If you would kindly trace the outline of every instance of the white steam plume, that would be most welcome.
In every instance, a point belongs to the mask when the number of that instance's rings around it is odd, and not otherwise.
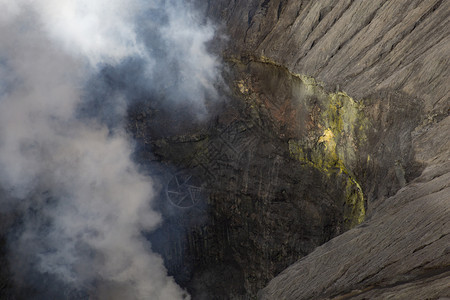
[[[108,127],[95,118],[80,118],[78,108],[83,102],[86,80],[93,77],[104,66],[118,66],[128,59],[137,59],[144,64],[143,81],[152,90],[167,89],[167,101],[191,101],[201,112],[206,97],[215,93],[211,85],[219,79],[217,60],[206,51],[205,43],[211,39],[214,32],[212,27],[201,24],[191,8],[183,7],[181,1],[105,0],[0,0],[0,125],[0,188],[2,192],[0,209],[17,209],[23,217],[23,223],[16,238],[9,245],[14,255],[10,266],[19,281],[27,281],[29,271],[52,276],[70,288],[84,291],[94,298],[113,299],[180,299],[186,296],[167,274],[161,258],[152,252],[141,232],[155,229],[161,218],[151,207],[151,200],[155,195],[150,178],[140,174],[130,157],[132,152],[129,140],[120,125]],[[120,108],[117,123],[121,122],[126,110],[126,99],[124,95],[115,95],[103,100],[107,105]]]

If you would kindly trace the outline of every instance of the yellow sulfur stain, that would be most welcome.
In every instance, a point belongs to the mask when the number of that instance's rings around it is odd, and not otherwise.
[[[242,94],[246,94],[250,91],[249,90],[246,86],[244,81],[242,80],[241,80],[237,82],[237,87],[238,85],[239,90]]]
[[[344,223],[347,228],[351,228],[361,223],[365,216],[365,201],[361,186],[347,166],[353,164],[356,160],[357,147],[367,142],[366,132],[371,125],[364,113],[364,104],[355,100],[343,91],[332,93],[326,92],[323,83],[310,76],[293,73],[285,67],[265,56],[258,57],[250,56],[243,60],[266,64],[285,70],[294,78],[300,79],[296,90],[300,99],[316,99],[319,114],[314,120],[314,126],[312,130],[307,132],[306,136],[298,140],[292,139],[288,141],[288,147],[291,157],[305,165],[317,169],[328,176],[336,175],[343,176],[347,178],[344,184]],[[236,82],[237,87],[241,94],[248,96],[252,92],[245,84],[244,79]],[[229,61],[233,63],[242,64],[241,58],[230,57]],[[302,104],[309,110],[313,110],[306,102]]]
[[[325,146],[325,150],[331,151],[334,152],[336,148],[336,143],[334,140],[334,135],[332,131],[328,128],[329,129],[326,129],[323,135],[319,138],[318,143],[323,143]]]

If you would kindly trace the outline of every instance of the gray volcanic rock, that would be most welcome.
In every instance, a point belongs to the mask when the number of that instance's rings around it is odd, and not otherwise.
[[[193,266],[182,285],[187,286],[195,299],[254,298],[257,290],[292,261],[307,255],[276,277],[259,294],[262,299],[368,298],[449,296],[446,284],[449,274],[449,138],[449,27],[450,5],[449,1],[354,1],[338,0],[316,1],[254,0],[222,1],[207,1],[206,13],[220,21],[228,37],[223,55],[231,71],[227,78],[232,106],[225,108],[217,119],[199,133],[181,133],[176,137],[144,142],[163,161],[189,170],[204,181],[209,191],[207,223],[189,227],[185,236],[172,243],[188,244],[183,250]],[[136,135],[145,140],[152,126],[145,117],[136,123]],[[177,254],[170,254],[171,249],[161,249],[161,253],[169,263]],[[174,274],[182,269],[186,263],[177,263]],[[362,221],[365,212],[366,222],[346,232]]]
[[[322,298],[361,299],[387,298],[394,295],[397,299],[432,299],[450,295],[450,160],[450,142],[447,135],[450,130],[450,117],[419,134],[415,140],[417,147],[417,156],[423,159],[428,165],[420,176],[401,190],[394,196],[384,201],[372,210],[370,217],[364,223],[321,246],[309,255],[287,269],[270,282],[268,286],[260,292],[261,299],[317,299]]]
[[[223,1],[209,7],[210,13],[224,19],[232,44],[225,54],[236,58],[248,55],[285,67],[292,73],[311,76],[322,83],[326,90],[343,90],[357,100],[370,99],[375,101],[363,111],[373,124],[378,124],[368,141],[366,150],[359,149],[358,153],[370,153],[372,160],[364,167],[361,160],[352,169],[362,183],[365,194],[368,198],[368,214],[365,222],[320,247],[281,273],[259,294],[262,299],[317,299],[321,298],[356,299],[386,298],[392,296],[396,298],[434,298],[450,296],[449,284],[450,278],[450,144],[449,140],[450,84],[449,58],[450,50],[450,1],[346,1],[342,0],[318,1],[255,1]],[[412,163],[409,168],[403,168],[405,155]],[[417,109],[407,109],[405,105],[413,100]],[[393,158],[395,152],[402,160]],[[405,144],[412,149],[405,152]],[[420,166],[415,172],[413,165]]]
[[[170,203],[163,227],[155,240],[161,240],[160,236],[171,236],[165,245],[154,245],[166,260],[169,270],[182,285],[187,287],[195,299],[252,298],[276,274],[323,243],[349,229],[360,222],[364,216],[364,199],[358,184],[340,160],[329,157],[323,153],[324,145],[316,143],[323,133],[321,129],[306,132],[307,127],[313,129],[326,120],[320,115],[313,122],[295,107],[297,101],[310,111],[321,108],[326,112],[328,98],[323,95],[309,98],[296,96],[294,91],[308,87],[300,79],[292,76],[286,69],[266,63],[248,61],[229,64],[235,73],[228,81],[233,94],[219,115],[201,130],[186,131],[155,137],[157,133],[151,133],[161,121],[156,113],[152,119],[141,117],[143,107],[139,104],[135,111],[130,113],[130,128],[142,145],[141,162],[151,163],[152,157],[149,150],[157,156],[156,160],[165,162],[175,167],[174,176],[180,174],[195,177],[208,195],[205,208],[191,200],[191,207],[182,208],[169,194],[162,199]],[[312,153],[323,154],[328,161],[327,168],[297,159],[289,145],[298,140],[305,140],[318,147]],[[172,236],[174,224],[181,224],[185,234]],[[356,134],[350,130],[344,130],[350,136]],[[168,189],[172,188],[170,175]],[[205,220],[195,224],[192,220]],[[176,180],[183,181],[184,175]],[[309,100],[315,104],[309,105]],[[179,275],[185,273],[185,278]]]
[[[449,78],[450,73],[448,62],[450,37],[448,33],[450,22],[450,5],[449,1],[435,0],[426,1],[414,0],[384,1],[380,0],[368,1],[335,0],[317,1],[255,0],[251,1],[215,1],[209,7],[210,13],[224,20],[232,44],[228,49],[227,54],[240,56],[244,53],[268,57],[295,73],[311,76],[323,82],[332,90],[337,86],[359,100],[380,90],[389,89],[399,91],[422,99],[428,110],[437,110],[442,112],[448,108]]]

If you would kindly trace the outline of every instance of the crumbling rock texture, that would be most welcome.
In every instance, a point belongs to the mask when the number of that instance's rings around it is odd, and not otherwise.
[[[323,245],[284,271],[259,293],[261,299],[309,299],[332,298],[342,299],[403,298],[437,298],[450,296],[448,285],[450,268],[449,235],[450,183],[449,102],[450,2],[437,0],[425,1],[285,1],[281,0],[269,1],[222,1],[208,7],[210,13],[223,21],[231,43],[224,55],[231,57],[251,56],[285,67],[294,74],[312,77],[328,91],[345,91],[350,97],[365,104],[363,110],[373,129],[367,136],[366,144],[359,147],[356,153],[369,155],[366,162],[357,159],[355,165],[347,164],[362,186],[367,199],[367,217],[364,223]]]
[[[203,206],[198,204],[182,213],[166,212],[166,222],[156,236],[172,235],[171,241],[154,246],[165,258],[170,273],[198,299],[251,299],[279,272],[297,259],[301,259],[272,280],[258,295],[264,299],[374,298],[422,296],[426,298],[450,296],[446,284],[449,279],[449,148],[449,28],[450,5],[448,1],[340,1],[233,0],[202,3],[207,14],[220,23],[227,37],[223,55],[229,71],[224,77],[228,87],[222,92],[228,100],[208,125],[158,136],[158,114],[146,109],[152,117],[137,117],[145,110],[141,107],[130,115],[130,129],[142,146],[141,161],[154,159],[175,166],[174,175],[181,169],[200,180],[208,195]],[[183,232],[173,237],[172,223],[182,224]],[[191,219],[203,220],[192,225]]]
[[[338,87],[357,99],[364,98],[374,93],[385,89],[394,90],[422,99],[427,111],[434,110],[442,112],[447,109],[449,89],[448,46],[450,39],[448,32],[450,7],[448,1],[435,0],[425,1],[416,0],[384,1],[380,0],[370,1],[333,0],[315,1],[255,0],[251,1],[239,0],[235,1],[215,1],[209,5],[209,13],[223,20],[232,45],[227,50],[228,55],[241,55],[246,52],[258,56],[266,56],[284,66],[294,73],[311,76],[324,83],[331,89]]]
[[[174,167],[173,173],[160,180],[164,183],[173,181],[174,175],[180,183],[186,178],[196,178],[198,187],[208,196],[204,199],[195,198],[193,207],[180,207],[182,203],[174,203],[171,191],[161,197],[165,221],[162,227],[152,235],[153,248],[163,255],[170,273],[197,299],[246,298],[255,297],[258,290],[283,269],[325,242],[360,223],[364,217],[365,207],[364,197],[354,174],[345,168],[345,158],[339,159],[336,148],[340,149],[341,145],[333,140],[319,141],[325,129],[328,105],[327,93],[303,97],[303,90],[310,87],[283,68],[266,63],[247,61],[234,61],[229,64],[234,73],[229,75],[229,99],[216,117],[205,126],[171,133],[150,134],[164,118],[160,113],[153,113],[153,118],[142,118],[143,106],[139,105],[130,114],[130,129],[141,144],[139,158],[144,165],[162,161]],[[318,160],[311,161],[298,155],[303,149]],[[324,110],[313,121],[309,115],[310,111]],[[354,136],[354,130],[342,128],[342,135]],[[289,141],[307,144],[291,149]],[[300,112],[297,107],[306,107],[308,111]],[[355,150],[344,148],[351,154]],[[173,234],[177,230],[181,230],[181,234]],[[149,107],[148,114],[155,110]],[[324,129],[317,128],[323,123]]]
[[[284,271],[274,279],[270,283],[260,294],[262,299],[308,299],[315,298],[362,299],[387,298],[391,296],[404,299],[410,298],[431,299],[450,295],[450,288],[448,284],[450,277],[450,209],[449,205],[450,183],[450,164],[448,158],[450,154],[450,143],[448,137],[450,130],[450,120],[447,118],[434,127],[416,137],[417,153],[428,165],[419,177],[397,192],[395,196],[387,199],[374,208],[369,218],[362,224],[325,244],[306,257]]]

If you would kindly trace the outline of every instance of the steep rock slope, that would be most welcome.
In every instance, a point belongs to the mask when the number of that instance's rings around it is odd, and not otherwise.
[[[357,100],[371,99],[375,105],[364,112],[373,124],[378,123],[377,131],[367,143],[372,160],[361,176],[368,200],[368,216],[364,223],[323,245],[276,277],[260,294],[262,299],[361,298],[387,297],[394,295],[405,298],[410,296],[434,298],[450,295],[448,288],[450,265],[450,236],[449,141],[450,73],[449,63],[450,41],[449,35],[450,5],[449,1],[298,1],[223,1],[208,8],[212,14],[225,21],[232,43],[224,55],[235,57],[250,55],[285,67],[293,73],[313,77],[329,91],[342,90]],[[405,180],[404,151],[398,151],[400,159],[391,159],[392,148],[399,144],[410,145],[412,150],[409,154],[416,165],[421,165],[418,171]],[[388,193],[391,178],[389,174],[393,174],[400,184]],[[408,103],[415,103],[416,109],[404,109]],[[384,106],[385,114],[381,113],[377,105]],[[412,119],[420,119],[404,128]],[[391,114],[391,119],[384,117]]]
[[[143,106],[139,105],[130,114],[130,129],[141,144],[140,160],[144,165],[162,161],[174,167],[171,173],[161,181],[166,184],[167,193],[161,197],[166,223],[154,235],[154,246],[164,257],[169,270],[182,285],[187,287],[195,299],[252,298],[276,274],[323,243],[360,223],[365,217],[365,198],[356,176],[350,169],[366,153],[355,146],[346,145],[348,140],[359,141],[360,135],[365,137],[367,124],[359,105],[343,93],[327,93],[318,85],[305,78],[296,77],[284,68],[270,63],[250,59],[245,61],[234,60],[229,62],[230,69],[234,70],[227,79],[230,91],[228,100],[207,126],[172,132],[158,130],[157,124],[164,123],[165,116],[149,107],[146,115],[153,114],[151,119],[143,115]],[[193,201],[184,201],[174,198],[174,182],[182,183],[188,177],[194,194],[202,190],[208,197],[187,196]],[[334,120],[329,122],[330,114]]]
[[[415,137],[416,155],[425,161],[428,165],[419,177],[373,209],[370,218],[362,224],[325,244],[306,257],[284,271],[274,279],[270,283],[260,294],[262,299],[309,299],[313,298],[362,299],[387,298],[393,296],[402,299],[412,298],[431,299],[450,295],[450,217],[450,143],[448,137],[450,130],[450,117]]]
[[[225,21],[231,44],[227,51],[228,55],[241,55],[246,52],[259,56],[267,56],[295,73],[311,76],[324,83],[331,89],[338,87],[358,99],[364,98],[375,92],[387,89],[399,91],[421,98],[426,105],[427,110],[445,110],[448,103],[449,88],[448,45],[450,38],[448,32],[449,25],[450,3],[440,0],[416,1],[353,1],[349,0],[305,1],[262,0],[244,1],[220,1],[209,6],[210,13]]]

